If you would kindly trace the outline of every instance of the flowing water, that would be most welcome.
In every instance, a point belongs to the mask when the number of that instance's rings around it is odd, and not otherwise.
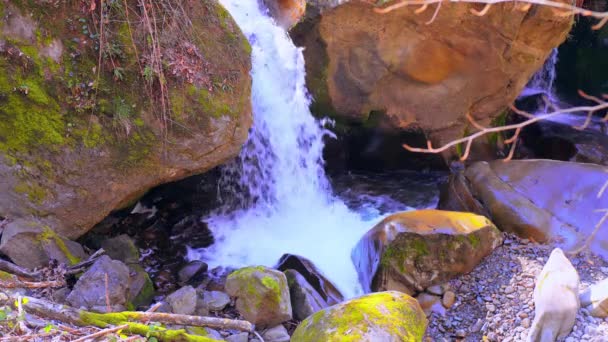
[[[537,114],[543,114],[548,113],[552,105],[556,105],[560,102],[555,92],[554,85],[556,77],[556,67],[558,60],[558,51],[556,47],[551,53],[549,57],[545,62],[543,66],[530,80],[518,98],[523,98],[533,96],[543,96],[544,103],[539,108]]]
[[[306,90],[304,61],[301,49],[295,47],[285,31],[275,25],[255,0],[221,0],[222,5],[230,12],[252,45],[252,98],[254,122],[249,138],[237,161],[225,168],[221,192],[232,192],[231,201],[227,200],[224,208],[206,219],[214,235],[216,243],[208,249],[189,251],[189,259],[204,259],[211,267],[220,266],[240,267],[250,265],[273,266],[285,252],[308,257],[348,298],[362,293],[355,268],[350,258],[351,250],[366,231],[372,227],[380,217],[367,215],[365,219],[332,194],[331,187],[324,171],[322,157],[323,139],[328,133],[309,111],[310,99]]]

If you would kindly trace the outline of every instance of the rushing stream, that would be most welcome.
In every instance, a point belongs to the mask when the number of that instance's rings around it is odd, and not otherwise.
[[[189,257],[203,259],[212,267],[219,266],[237,267],[251,265],[273,266],[285,252],[310,258],[320,270],[333,281],[347,298],[361,293],[358,277],[350,256],[351,250],[362,236],[380,218],[367,215],[365,220],[334,195],[323,167],[322,153],[324,136],[330,133],[309,112],[310,99],[305,86],[305,71],[302,51],[294,45],[284,30],[276,26],[260,7],[257,0],[221,0],[250,41],[252,48],[252,96],[254,123],[247,143],[237,161],[225,168],[222,191],[233,190],[237,201],[227,201],[225,208],[206,218],[217,242],[208,249],[190,251]]]

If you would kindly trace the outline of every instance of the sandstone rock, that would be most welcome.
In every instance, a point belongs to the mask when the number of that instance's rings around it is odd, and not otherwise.
[[[35,220],[30,220],[20,219],[7,224],[2,235],[0,242],[0,252],[11,258],[12,262],[22,267],[30,268],[43,267],[48,266],[50,260],[53,259],[58,261],[67,265],[72,265],[78,263],[87,256],[81,245],[62,236],[56,233],[49,227]]]
[[[485,257],[502,243],[502,233],[486,218],[475,214],[433,210],[420,210],[395,214],[386,218],[364,235],[352,252],[352,257],[364,288],[369,291],[395,290],[410,294],[421,291],[430,286],[444,283],[452,278],[469,272]]]
[[[427,324],[426,316],[415,299],[405,294],[392,291],[370,294],[335,305],[320,311],[300,323],[292,336],[291,342],[343,341],[348,340],[366,342],[387,341],[422,341]]]
[[[537,7],[521,10],[521,4],[506,3],[495,6],[483,17],[472,16],[469,11],[477,4],[445,3],[431,25],[427,24],[435,9],[430,9],[419,15],[410,8],[405,8],[382,15],[374,12],[374,5],[360,1],[349,1],[297,26],[291,33],[297,43],[305,48],[308,87],[314,100],[313,111],[324,116],[330,114],[342,121],[367,123],[372,113],[383,113],[384,127],[401,130],[420,127],[429,135],[435,146],[462,137],[469,124],[464,114],[469,113],[479,122],[487,125],[505,109],[519,94],[535,71],[541,67],[551,51],[564,40],[572,25],[572,18],[558,16],[549,8]]]
[[[106,254],[112,259],[121,261],[128,265],[131,264],[138,264],[140,256],[139,249],[135,245],[134,241],[126,234],[124,234],[105,240],[101,243],[101,247],[105,250]]]
[[[528,341],[533,342],[550,342],[565,338],[570,332],[576,321],[576,314],[580,307],[579,296],[579,288],[580,284],[578,274],[570,262],[563,253],[561,249],[555,248],[552,252],[546,264],[538,277],[534,291],[535,317],[528,337]]]
[[[158,27],[158,42],[163,52],[158,64],[164,67],[165,95],[163,107],[159,98],[149,96],[148,91],[160,94],[155,66],[147,65],[149,70],[142,76],[143,56],[149,56],[149,34],[139,22],[127,22],[139,16],[137,1],[127,0],[128,13],[122,2],[115,5],[120,8],[111,12],[105,31],[108,44],[112,47],[99,64],[98,38],[87,30],[96,26],[91,17],[81,16],[81,3],[57,2],[57,6],[32,2],[3,2],[0,23],[0,107],[0,216],[13,220],[34,216],[59,235],[71,239],[78,238],[115,209],[127,207],[154,186],[204,172],[236,156],[245,140],[251,123],[251,107],[250,46],[229,14],[216,1],[208,0],[189,2],[183,8],[190,24],[185,25],[182,13],[176,16],[160,8],[157,14],[163,18]],[[82,18],[77,29],[66,23],[76,17]],[[212,78],[221,84],[213,84]]]
[[[316,312],[328,306],[329,306],[314,288],[308,283],[304,277],[295,270],[289,269],[284,272],[286,276],[289,285],[289,289],[294,318],[301,321]]]
[[[608,316],[608,279],[604,279],[604,280],[598,283],[593,285],[580,294],[580,298],[581,306],[585,308],[589,311],[592,316],[604,318]]]
[[[232,273],[227,277],[225,287],[227,293],[231,296],[236,298],[236,307],[240,314],[247,320],[256,325],[263,326],[273,326],[279,324],[292,318],[292,310],[288,285],[285,275],[282,272],[260,266],[256,267],[248,267],[240,269]]]
[[[311,261],[301,256],[290,254],[285,254],[280,259],[276,268],[277,270],[285,271],[289,269],[293,269],[303,276],[308,283],[312,286],[328,305],[338,304],[344,300],[343,296],[333,283],[322,274]]]
[[[197,294],[195,289],[191,286],[185,286],[166,297],[166,301],[168,302],[171,307],[173,313],[179,314],[190,315],[194,314],[196,308],[197,302]]]
[[[517,234],[522,237],[539,242],[553,241],[560,243],[561,248],[569,249],[579,244],[590,235],[601,216],[593,212],[598,208],[608,207],[608,196],[597,197],[598,192],[606,181],[606,167],[590,164],[544,160],[514,160],[507,163],[501,161],[476,163],[468,167],[461,175],[463,185],[482,206],[484,212],[488,212],[499,229]],[[477,211],[479,206],[470,207],[470,201],[462,201],[462,192],[454,191],[455,187],[449,185],[442,195],[442,200],[439,205],[439,209],[465,211]],[[599,252],[603,250],[608,242],[608,234],[598,234],[591,245],[591,250]]]
[[[75,285],[73,290],[67,297],[67,301],[73,306],[77,308],[83,308],[95,311],[106,312],[108,311],[107,305],[109,304],[111,311],[125,310],[127,302],[130,276],[128,267],[120,261],[110,259],[109,257],[104,255],[97,260],[79,279]]]
[[[286,328],[282,325],[278,325],[265,331],[262,335],[262,339],[263,338],[265,342],[289,342],[290,340],[290,336]]]

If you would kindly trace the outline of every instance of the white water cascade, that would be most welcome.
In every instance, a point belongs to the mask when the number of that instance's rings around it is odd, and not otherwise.
[[[541,95],[546,98],[544,106],[541,107],[538,114],[544,114],[548,112],[551,104],[555,105],[559,103],[559,99],[555,93],[554,84],[556,77],[556,65],[558,61],[558,49],[554,48],[549,57],[545,62],[543,66],[532,78],[528,83],[522,92],[519,97],[522,98],[537,95]]]
[[[283,254],[290,253],[309,258],[348,298],[362,293],[354,265],[351,260],[351,250],[363,235],[375,222],[364,222],[358,214],[349,210],[344,203],[332,195],[331,189],[323,168],[322,152],[324,135],[329,134],[309,112],[309,98],[305,85],[304,61],[301,49],[295,47],[285,31],[274,24],[273,20],[266,15],[256,0],[221,0],[222,5],[230,12],[252,45],[252,96],[254,123],[247,143],[236,162],[225,168],[221,188],[237,194],[237,203],[231,203],[206,219],[215,237],[215,243],[210,248],[189,251],[189,259],[204,259],[211,267],[220,266],[239,267],[251,265],[274,266]]]

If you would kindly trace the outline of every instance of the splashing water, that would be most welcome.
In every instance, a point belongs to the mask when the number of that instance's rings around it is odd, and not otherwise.
[[[547,113],[550,106],[549,104],[557,104],[559,100],[554,92],[554,84],[556,77],[556,67],[558,60],[558,51],[556,47],[552,51],[549,57],[545,62],[542,69],[537,72],[528,83],[520,95],[520,98],[538,95],[546,96],[546,105],[540,110],[544,111],[541,114]]]
[[[236,195],[232,203],[228,203],[225,209],[206,219],[215,237],[215,244],[206,249],[189,251],[189,259],[205,259],[211,267],[220,266],[240,267],[250,265],[274,266],[284,253],[296,254],[310,259],[348,298],[362,293],[355,268],[350,258],[351,250],[363,235],[375,222],[363,221],[358,214],[349,210],[344,203],[333,196],[323,168],[322,152],[324,135],[330,134],[312,116],[309,110],[310,101],[305,85],[304,59],[301,50],[294,46],[284,30],[276,26],[255,0],[221,0],[222,5],[230,12],[252,45],[252,96],[254,124],[248,140],[237,161],[226,167],[220,186]]]

